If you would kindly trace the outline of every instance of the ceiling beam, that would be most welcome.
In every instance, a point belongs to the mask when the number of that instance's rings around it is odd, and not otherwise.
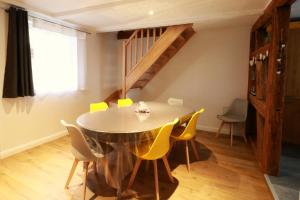
[[[289,25],[289,29],[300,29],[300,21],[292,21],[294,22],[290,22]]]
[[[229,20],[235,19],[248,16],[257,16],[257,17],[263,13],[263,9],[256,9],[252,10],[248,10],[241,12],[237,11],[221,13],[221,14],[212,13],[212,14],[204,16],[191,17],[181,18],[173,18],[165,19],[157,20],[159,19],[151,20],[151,16],[147,16],[147,17],[136,20],[126,24],[121,24],[121,23],[117,25],[102,27],[97,28],[97,32],[110,32],[124,30],[133,30],[137,29],[150,27],[169,26],[181,24],[186,24],[193,23],[193,24],[210,21]]]
[[[128,30],[124,31],[119,31],[117,35],[117,38],[118,40],[127,39],[132,35],[135,30]],[[149,37],[152,37],[153,35],[153,28],[148,28],[150,29],[149,33]],[[147,33],[146,28],[143,33],[143,37],[147,37]],[[164,32],[166,29],[166,27],[155,27],[157,28],[155,29],[162,28],[162,32]],[[160,34],[158,30],[156,32],[156,36],[161,36],[158,34]],[[140,38],[141,36],[141,34],[137,34],[139,35],[136,37]]]
[[[124,1],[118,0],[113,0],[113,1],[105,3],[97,4],[94,5],[81,8],[59,12],[53,14],[54,16],[59,18],[61,19],[68,18],[74,15],[86,13],[85,12],[97,11],[111,8],[117,6],[123,5],[130,4],[143,1],[147,1],[145,0],[128,0]]]

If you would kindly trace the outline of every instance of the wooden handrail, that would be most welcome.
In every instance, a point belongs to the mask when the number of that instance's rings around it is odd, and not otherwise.
[[[135,30],[133,34],[126,40],[125,45],[127,45],[133,38],[133,36],[134,38],[137,33],[138,33],[139,29]]]

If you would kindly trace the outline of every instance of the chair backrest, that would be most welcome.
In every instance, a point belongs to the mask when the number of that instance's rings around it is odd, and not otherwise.
[[[91,151],[88,144],[85,139],[80,129],[75,126],[71,124],[67,124],[64,120],[61,120],[62,125],[66,127],[70,135],[72,148],[72,152],[77,159],[80,160],[94,160],[95,158],[94,154]]]
[[[231,115],[235,115],[239,116],[243,119],[246,120],[247,114],[248,105],[248,101],[245,99],[240,99],[238,98],[234,100],[226,113],[226,114]]]
[[[99,111],[104,111],[108,109],[108,106],[106,102],[101,102],[97,103],[91,103],[90,106],[90,111],[91,113]]]
[[[201,109],[193,114],[187,125],[185,129],[181,135],[179,137],[183,139],[188,140],[193,139],[191,138],[195,137],[196,133],[196,127],[198,119],[201,113],[202,113],[206,110],[203,108],[201,108]]]
[[[182,106],[183,104],[183,99],[171,98],[168,99],[168,104],[174,106],[172,105],[177,106]]]
[[[157,135],[148,152],[144,155],[143,156],[144,159],[153,160],[161,158],[169,151],[170,145],[170,135],[175,124],[180,120],[176,119],[174,121],[166,124],[162,127],[160,129]]]
[[[118,107],[127,107],[132,105],[133,103],[133,101],[129,98],[125,98],[127,99],[118,99]]]

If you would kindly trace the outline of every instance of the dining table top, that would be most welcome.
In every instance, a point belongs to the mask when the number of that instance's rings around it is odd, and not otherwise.
[[[84,129],[95,132],[100,133],[106,133],[115,134],[126,133],[128,134],[133,133],[137,133],[151,131],[157,129],[161,127],[165,124],[172,121],[177,118],[181,119],[182,118],[193,113],[194,110],[188,107],[180,105],[181,106],[171,105],[166,103],[156,102],[145,102],[150,111],[149,113],[141,113],[135,112],[139,104],[135,103],[128,107],[120,107],[120,108],[116,106],[108,108],[106,111],[90,112],[85,113],[79,116],[76,121],[79,126]]]

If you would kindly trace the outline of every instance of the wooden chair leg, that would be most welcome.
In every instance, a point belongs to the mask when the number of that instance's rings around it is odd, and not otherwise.
[[[195,156],[197,160],[200,160],[199,154],[197,150],[194,138],[189,142],[191,142],[192,148]]]
[[[97,162],[95,161],[93,161],[93,167],[94,173],[96,176],[97,172]]]
[[[159,200],[159,190],[158,177],[157,164],[157,160],[153,160],[154,170],[155,185],[155,187],[156,199]]]
[[[233,123],[230,123],[230,131],[231,143],[231,147],[233,144]]]
[[[102,167],[103,165],[104,172],[103,172],[105,177],[107,181],[107,182],[111,183],[113,180],[109,167],[109,165],[108,161],[106,157],[103,157],[101,160],[102,165],[101,163]]]
[[[149,171],[149,167],[150,161],[148,160],[146,160],[146,164],[145,171],[148,172]]]
[[[246,126],[245,128],[246,124],[244,122],[242,125],[242,132],[245,143],[247,144],[246,130]]]
[[[83,183],[83,200],[85,200],[86,194],[86,190],[87,180],[88,170],[89,162],[84,162],[84,167],[85,169]]]
[[[188,172],[190,172],[190,167],[189,154],[188,141],[185,141],[185,145],[186,155],[186,159]]]
[[[176,145],[176,141],[175,140],[171,140],[171,143],[169,151],[168,151],[166,156],[169,157],[169,156],[173,149]]]
[[[69,174],[69,176],[65,185],[65,189],[67,189],[71,180],[73,176],[79,161],[76,159],[75,158],[71,169],[71,170]]]
[[[131,188],[132,185],[135,179],[137,171],[138,171],[140,165],[142,160],[139,158],[138,157],[135,163],[135,165],[133,169],[132,174],[129,181],[127,188],[127,189]]]
[[[162,159],[164,163],[166,170],[171,182],[174,183],[174,181],[173,176],[172,176],[170,167],[166,156],[165,155]]]
[[[219,135],[221,131],[221,130],[223,127],[225,123],[226,122],[222,121],[220,126],[216,135],[216,137],[219,137]]]

